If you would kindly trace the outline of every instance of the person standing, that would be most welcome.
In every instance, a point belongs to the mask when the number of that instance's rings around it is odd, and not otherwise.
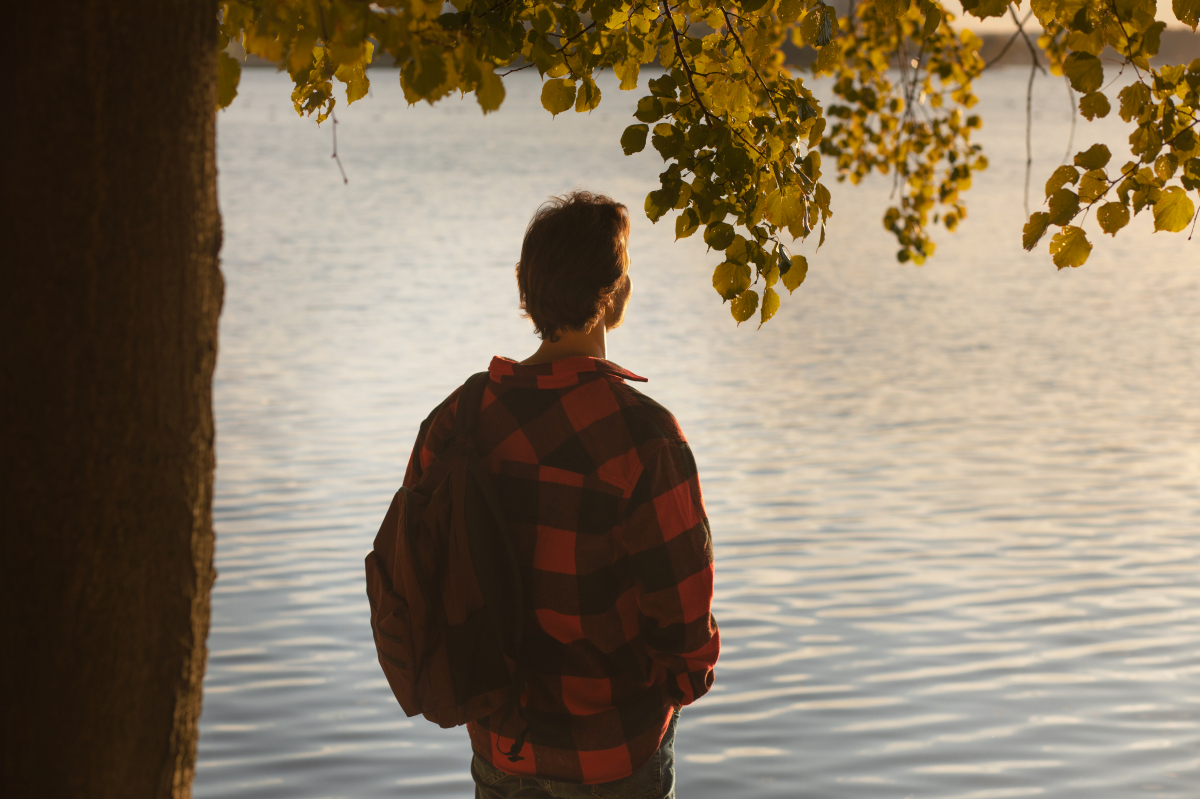
[[[677,421],[667,410],[629,384],[647,381],[607,360],[606,333],[621,325],[631,292],[628,253],[629,219],[626,207],[606,197],[578,191],[543,204],[528,225],[516,274],[521,306],[542,342],[523,362],[497,356],[491,361],[473,438],[500,499],[518,560],[527,607],[522,660],[526,677],[518,714],[498,712],[468,723],[477,799],[553,796],[675,797],[674,735],[680,708],[702,697],[711,687],[720,646],[718,628],[711,612],[713,589],[712,540],[694,459]],[[421,425],[403,484],[415,486],[454,426],[459,388]]]

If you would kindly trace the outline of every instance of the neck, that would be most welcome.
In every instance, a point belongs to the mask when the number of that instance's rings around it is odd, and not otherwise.
[[[606,329],[602,319],[588,331],[557,331],[557,341],[543,340],[536,352],[520,363],[527,364],[539,364],[575,356],[584,356],[606,359]]]

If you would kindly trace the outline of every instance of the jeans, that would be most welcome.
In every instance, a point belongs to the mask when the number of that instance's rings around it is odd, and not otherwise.
[[[470,771],[476,784],[475,799],[608,799],[675,799],[675,768],[674,741],[679,712],[675,710],[658,750],[645,765],[628,777],[605,783],[589,785],[507,774],[474,755]]]

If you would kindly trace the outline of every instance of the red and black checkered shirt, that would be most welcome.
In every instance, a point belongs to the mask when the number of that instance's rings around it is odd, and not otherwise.
[[[523,721],[501,711],[467,725],[477,755],[505,772],[589,784],[625,778],[641,767],[658,748],[674,707],[689,704],[709,690],[719,650],[718,628],[712,615],[713,565],[711,537],[694,460],[677,422],[668,411],[624,382],[643,379],[605,360],[581,356],[528,366],[498,356],[492,360],[475,436],[476,446],[491,472],[522,567],[531,614],[526,620],[524,658],[529,684],[522,698]],[[460,388],[437,410],[416,442],[403,485],[414,487],[452,425]],[[528,725],[522,760],[513,763],[500,751],[512,748],[518,724]]]

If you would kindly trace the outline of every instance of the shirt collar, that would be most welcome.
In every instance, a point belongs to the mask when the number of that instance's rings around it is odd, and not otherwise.
[[[540,364],[523,364],[501,356],[494,356],[489,367],[491,380],[507,385],[531,388],[561,388],[577,384],[593,375],[606,375],[616,379],[648,382],[647,378],[641,377],[607,360],[585,356],[574,356]]]

